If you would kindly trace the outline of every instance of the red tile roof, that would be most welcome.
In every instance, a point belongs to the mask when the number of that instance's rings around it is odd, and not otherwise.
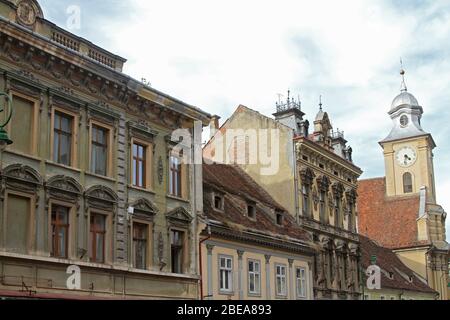
[[[419,213],[420,199],[418,194],[402,197],[387,197],[386,194],[385,178],[377,178],[375,179],[363,180],[358,183],[358,197],[359,229],[360,234],[367,236],[375,240],[384,247],[395,249],[412,247],[429,244],[425,241],[418,241],[417,217]]]
[[[282,238],[286,236],[297,240],[306,241],[310,241],[311,239],[308,233],[298,226],[294,218],[280,205],[260,186],[238,166],[217,164],[209,165],[203,164],[203,178],[205,189],[214,189],[225,193],[224,200],[224,211],[219,211],[214,209],[210,199],[204,196],[204,212],[209,219],[220,221],[225,225],[229,226],[236,230],[255,231],[268,235]],[[250,219],[245,215],[247,207],[242,207],[242,201],[248,201],[255,200],[267,207],[274,209],[283,216],[283,226],[278,226],[273,217],[259,206],[256,206],[256,221]]]
[[[382,247],[372,240],[364,236],[360,236],[361,263],[364,269],[367,269],[371,264],[371,257],[375,255],[377,259],[376,264],[384,271],[388,273],[392,273],[393,277],[391,278],[386,274],[382,272],[381,285],[382,289],[387,288],[422,292],[429,293],[437,293],[432,289],[410,269],[406,266],[392,250]],[[405,277],[411,277],[412,281],[411,282]]]

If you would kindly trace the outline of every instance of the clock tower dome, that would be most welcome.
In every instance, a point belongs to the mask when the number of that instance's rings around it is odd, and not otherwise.
[[[421,125],[421,119],[423,114],[423,110],[418,101],[412,94],[408,92],[405,81],[405,72],[402,68],[401,73],[402,79],[401,93],[393,100],[389,114],[393,122],[393,127],[389,135],[383,140],[380,143],[384,151],[386,174],[386,192],[388,197],[403,196],[419,193],[426,188],[427,199],[432,202],[436,201],[434,176],[433,157],[433,150],[436,146],[431,134],[424,131]]]

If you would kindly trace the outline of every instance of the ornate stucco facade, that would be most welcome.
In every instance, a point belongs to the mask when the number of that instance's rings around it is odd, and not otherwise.
[[[274,119],[266,117],[257,112],[240,105],[233,115],[219,129],[216,122],[212,123],[213,136],[204,149],[204,157],[215,161],[222,159],[226,163],[236,163],[242,168],[278,202],[287,208],[289,213],[296,219],[297,224],[309,232],[313,239],[316,252],[314,267],[314,295],[316,299],[359,299],[361,295],[359,275],[359,241],[357,231],[356,193],[357,181],[362,171],[352,163],[352,150],[347,145],[342,133],[333,131],[327,114],[321,109],[315,120],[313,133],[309,135],[309,122],[303,118],[305,114],[301,111],[300,104],[288,98],[287,103],[280,103],[277,107],[277,112]],[[259,159],[255,161],[248,161],[250,156],[262,151],[257,146],[264,151],[269,143],[271,147],[272,163],[279,164],[277,172],[272,174],[260,174],[269,164]],[[250,135],[252,131],[259,132],[259,140],[246,139],[245,135]],[[236,145],[243,147],[236,152],[244,159],[234,156]],[[279,141],[266,142],[271,136]],[[227,138],[226,143],[222,143],[223,137]],[[238,137],[234,140],[229,138],[234,136]],[[229,157],[221,156],[232,153]]]
[[[0,296],[76,298],[142,298],[199,299],[199,273],[197,215],[203,212],[201,166],[194,165],[194,157],[201,157],[201,128],[210,122],[207,113],[145,85],[123,74],[122,69],[125,60],[46,21],[39,5],[35,0],[13,1],[0,0],[0,90],[11,96],[14,113],[7,130],[14,143],[1,153],[0,226]],[[69,276],[66,272],[70,264],[81,268],[81,286],[69,291],[66,282]],[[191,135],[192,141],[183,140],[185,153],[176,152],[177,141],[171,134],[178,129],[183,129]],[[177,158],[189,158],[190,162],[178,162]]]

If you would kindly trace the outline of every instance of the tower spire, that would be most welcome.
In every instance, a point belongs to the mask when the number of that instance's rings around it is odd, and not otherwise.
[[[319,97],[319,103],[320,111],[323,111],[322,96],[321,94]]]
[[[405,72],[403,65],[403,61],[401,57],[400,62],[401,66],[400,75],[402,76],[401,91],[401,92],[405,92],[409,91],[407,89],[405,78],[406,70]]]

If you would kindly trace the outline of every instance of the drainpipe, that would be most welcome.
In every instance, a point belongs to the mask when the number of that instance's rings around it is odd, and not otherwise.
[[[206,222],[207,226],[208,237],[200,241],[199,242],[199,261],[200,281],[200,300],[204,300],[203,289],[203,275],[202,256],[202,244],[211,238],[211,228],[209,224],[209,223],[208,219]]]

